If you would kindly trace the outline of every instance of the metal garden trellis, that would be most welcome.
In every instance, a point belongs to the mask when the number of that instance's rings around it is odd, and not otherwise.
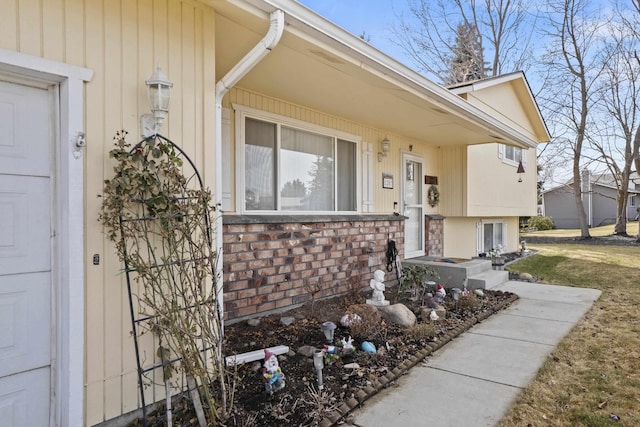
[[[127,287],[138,378],[144,425],[147,426],[147,412],[145,394],[145,378],[155,370],[162,369],[165,377],[168,369],[182,361],[182,357],[176,355],[167,359],[164,351],[162,334],[158,334],[159,347],[157,355],[159,360],[152,357],[153,363],[145,365],[139,342],[141,335],[147,331],[153,331],[163,321],[158,314],[142,310],[140,299],[135,297],[131,283],[138,280],[132,276],[142,273],[132,266],[127,242],[127,222],[136,221],[141,229],[146,230],[156,227],[171,227],[167,224],[185,221],[192,213],[165,211],[157,208],[167,204],[194,203],[202,203],[193,215],[197,215],[196,221],[201,221],[202,230],[192,230],[200,234],[194,237],[199,240],[194,242],[191,235],[187,240],[187,247],[184,252],[176,251],[185,258],[168,259],[162,258],[158,264],[155,254],[149,257],[150,263],[146,266],[149,270],[160,269],[166,272],[169,284],[181,278],[185,273],[196,269],[196,265],[206,265],[215,286],[215,253],[212,242],[211,229],[210,207],[207,199],[198,198],[204,188],[201,176],[193,162],[182,149],[166,137],[156,134],[141,141],[131,148],[130,153],[138,156],[143,165],[153,168],[157,164],[151,160],[166,156],[173,156],[170,161],[182,165],[182,180],[177,176],[162,176],[167,171],[159,170],[155,173],[158,180],[167,179],[178,180],[168,186],[174,189],[176,194],[170,194],[170,200],[153,200],[158,195],[146,194],[142,188],[138,199],[129,199],[128,203],[137,204],[137,208],[128,208],[128,216],[121,212],[119,216],[120,226],[120,237],[125,267]],[[175,310],[185,313],[199,304],[215,304],[213,311],[218,317],[218,325],[220,325],[220,312],[217,307],[218,298],[198,301],[192,298],[193,302],[184,304],[175,303]],[[213,349],[213,344],[203,339],[199,348],[201,356],[206,360],[206,352]],[[200,255],[194,259],[192,250]],[[207,280],[203,275],[195,280]],[[133,210],[138,215],[130,215]],[[199,286],[207,286],[203,281]],[[198,247],[201,242],[205,247]],[[185,170],[191,169],[186,175]],[[186,265],[192,266],[185,270]],[[180,272],[172,271],[179,268]]]

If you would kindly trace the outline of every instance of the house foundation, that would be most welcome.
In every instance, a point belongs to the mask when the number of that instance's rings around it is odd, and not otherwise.
[[[401,258],[404,253],[404,217],[385,215],[288,216],[229,215],[223,217],[224,259],[223,273],[224,287],[224,306],[225,318],[230,321],[265,315],[293,308],[311,300],[312,296],[319,299],[342,294],[355,287],[359,289],[367,286],[376,269],[384,270],[387,262],[386,253],[388,240],[394,240]]]

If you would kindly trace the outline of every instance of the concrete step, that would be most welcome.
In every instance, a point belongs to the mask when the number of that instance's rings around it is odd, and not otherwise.
[[[509,275],[508,271],[502,270],[488,270],[472,276],[468,276],[468,280],[467,285],[469,289],[490,289],[499,285],[509,280]]]

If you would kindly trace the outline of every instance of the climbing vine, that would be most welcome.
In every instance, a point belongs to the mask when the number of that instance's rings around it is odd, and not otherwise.
[[[121,131],[114,136],[115,146],[109,156],[115,160],[114,177],[105,181],[101,219],[108,238],[113,241],[120,260],[124,263],[129,289],[136,353],[138,352],[138,337],[146,333],[153,334],[157,348],[155,361],[148,362],[148,356],[137,354],[140,372],[149,372],[157,367],[162,369],[168,397],[170,396],[169,379],[174,378],[174,388],[182,388],[179,382],[183,375],[187,382],[200,426],[222,424],[232,411],[234,379],[226,370],[222,353],[222,325],[218,303],[215,272],[216,254],[211,242],[211,214],[213,210],[210,191],[201,187],[195,167],[192,175],[183,175],[191,164],[184,165],[185,156],[173,143],[158,135],[145,139],[132,148],[126,141],[127,131]],[[144,384],[141,375],[141,390],[150,384]],[[143,369],[150,364],[156,364],[150,369]]]

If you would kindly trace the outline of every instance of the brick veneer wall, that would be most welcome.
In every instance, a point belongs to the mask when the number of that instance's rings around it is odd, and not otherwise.
[[[237,320],[263,315],[296,307],[310,300],[309,286],[322,288],[316,298],[323,298],[343,293],[355,286],[367,286],[374,270],[385,269],[387,242],[389,238],[396,241],[399,256],[403,257],[404,239],[404,216],[367,215],[363,216],[332,216],[328,217],[292,216],[227,216],[223,217],[224,255],[224,307],[226,319]]]
[[[444,250],[444,240],[443,236],[444,232],[444,218],[440,215],[425,215],[425,242],[426,254],[430,256],[443,256]]]

